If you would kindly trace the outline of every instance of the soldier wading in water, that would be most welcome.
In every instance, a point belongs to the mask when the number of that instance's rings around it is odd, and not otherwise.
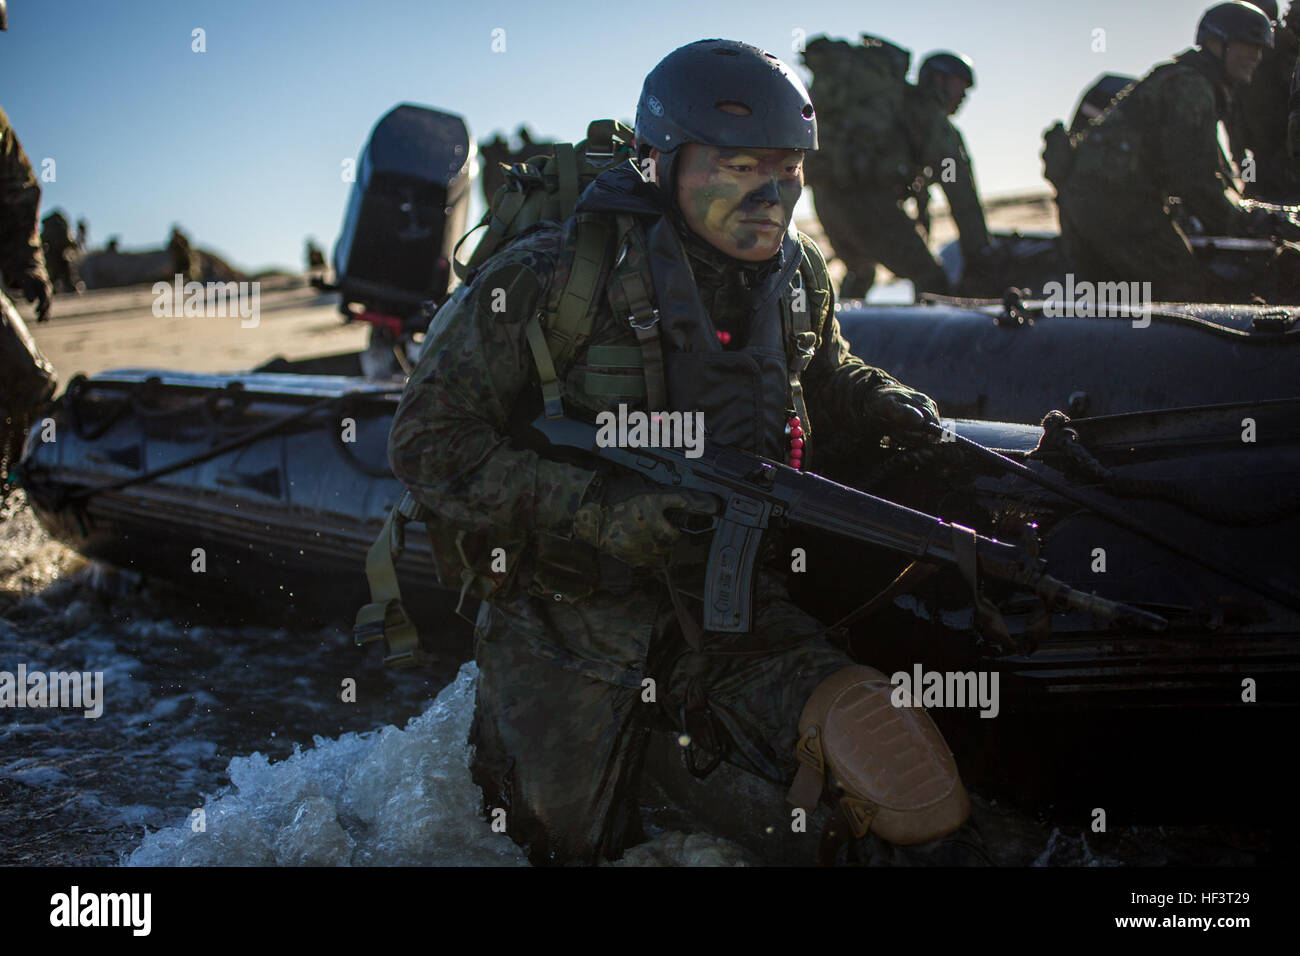
[[[917,437],[938,415],[932,401],[851,355],[837,323],[825,259],[812,241],[790,229],[806,151],[818,149],[816,121],[808,93],[789,67],[770,53],[735,41],[704,40],[677,49],[647,75],[638,106],[635,131],[640,169],[628,161],[599,175],[566,223],[543,222],[497,254],[436,316],[393,423],[388,450],[395,473],[435,518],[508,553],[516,568],[510,582],[481,605],[476,631],[477,686],[473,773],[489,808],[506,808],[508,833],[539,863],[596,863],[642,839],[634,787],[655,709],[690,737],[688,756],[698,771],[722,758],[791,792],[791,802],[811,810],[820,798],[833,801],[858,835],[921,848],[927,859],[954,862],[980,856],[965,792],[946,744],[924,710],[890,706],[888,679],[820,636],[821,624],[791,602],[786,587],[790,552],[771,543],[756,574],[753,628],[746,634],[699,633],[699,593],[709,536],[683,534],[674,516],[717,513],[720,503],[710,495],[658,487],[643,478],[556,453],[529,427],[543,406],[542,384],[559,392],[567,415],[589,421],[618,407],[703,413],[710,440],[808,469],[820,443],[886,434]],[[548,381],[539,374],[529,342],[531,320],[552,311],[592,224],[607,227],[590,335]],[[655,680],[656,703],[643,702],[643,679]]]

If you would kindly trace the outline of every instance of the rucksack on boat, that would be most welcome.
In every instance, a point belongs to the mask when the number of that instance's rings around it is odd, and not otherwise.
[[[513,556],[503,557],[483,539],[440,521],[408,491],[404,491],[389,513],[368,553],[365,567],[372,600],[359,611],[352,631],[358,645],[384,638],[386,646],[385,664],[408,667],[422,662],[417,631],[402,603],[395,565],[405,549],[407,525],[414,521],[426,525],[435,574],[441,588],[460,592],[456,612],[461,615],[465,597],[487,599],[512,581],[515,562]],[[505,169],[505,183],[499,187],[481,221],[457,242],[453,255],[455,276],[467,283],[509,241],[542,221],[564,222],[571,215],[582,191],[602,172],[634,156],[634,131],[614,120],[596,120],[588,125],[586,138],[576,144],[555,144],[553,156],[540,155]],[[598,258],[570,271],[557,315],[548,323],[547,350],[556,361],[586,334],[579,331],[584,322],[588,331],[593,317],[587,307],[603,265]],[[462,262],[456,253],[479,229],[486,229],[467,260]],[[533,349],[540,363],[543,351]],[[564,328],[573,330],[565,339]]]
[[[886,40],[864,34],[859,44],[820,36],[807,43],[802,59],[813,75],[810,92],[818,120],[819,150],[806,157],[807,181],[812,186],[826,182],[844,184],[871,177],[878,145],[899,134],[911,53]]]
[[[564,222],[571,215],[581,193],[601,172],[633,156],[634,131],[614,120],[597,120],[589,124],[586,138],[576,144],[556,143],[554,156],[540,155],[505,168],[505,183],[498,188],[482,220],[456,244],[456,252],[478,229],[487,228],[466,262],[453,257],[453,268],[460,279],[469,282],[486,261],[507,241],[541,221]]]

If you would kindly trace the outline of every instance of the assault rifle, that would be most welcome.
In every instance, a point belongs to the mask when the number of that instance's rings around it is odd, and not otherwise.
[[[641,474],[657,484],[713,494],[723,501],[722,513],[712,523],[713,538],[707,564],[703,618],[703,629],[721,632],[747,632],[751,624],[752,580],[763,531],[777,518],[906,555],[916,561],[960,567],[1008,583],[1038,596],[1048,608],[1064,608],[1090,614],[1109,622],[1129,624],[1160,633],[1168,623],[1158,615],[1070,588],[1046,573],[1045,563],[1026,549],[978,534],[967,528],[814,475],[745,452],[706,442],[699,458],[687,458],[681,451],[668,448],[599,446],[596,426],[565,417],[547,418],[543,413],[532,425],[555,446],[577,449]]]

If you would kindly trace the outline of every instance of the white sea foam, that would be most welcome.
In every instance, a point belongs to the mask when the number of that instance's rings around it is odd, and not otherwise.
[[[525,863],[525,855],[506,835],[494,832],[480,813],[481,793],[469,778],[467,732],[472,715],[476,667],[468,662],[428,709],[401,729],[390,725],[375,732],[345,734],[336,739],[315,738],[315,745],[273,765],[261,752],[232,759],[228,769],[232,787],[205,802],[201,832],[195,832],[199,818],[192,814],[181,825],[149,834],[127,862],[132,865],[449,865],[508,865]]]
[[[477,669],[470,661],[427,710],[400,729],[391,725],[374,732],[344,734],[337,739],[315,738],[314,746],[273,764],[259,752],[232,759],[228,769],[232,787],[206,800],[202,816],[192,814],[181,824],[149,834],[127,861],[127,865],[526,865],[526,854],[504,834],[494,832],[480,811],[481,793],[470,778],[467,733],[472,718]],[[629,852],[625,862],[634,865],[736,865],[744,861],[740,850],[726,841],[699,834],[667,833]]]

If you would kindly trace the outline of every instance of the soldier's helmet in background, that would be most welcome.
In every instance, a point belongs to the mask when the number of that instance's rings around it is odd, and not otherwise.
[[[929,78],[936,74],[942,74],[956,76],[962,79],[971,90],[975,88],[975,77],[972,61],[964,55],[949,51],[938,51],[927,56],[920,65],[918,75],[918,83],[923,86],[929,82]]]
[[[1271,22],[1276,25],[1279,20],[1279,8],[1276,0],[1249,0],[1250,3],[1263,11]]]
[[[1274,47],[1273,27],[1268,14],[1257,5],[1239,0],[1230,0],[1209,8],[1202,17],[1198,25],[1195,44],[1203,47],[1207,39],[1214,38],[1220,40],[1225,44],[1233,42],[1242,42],[1264,47]]]

